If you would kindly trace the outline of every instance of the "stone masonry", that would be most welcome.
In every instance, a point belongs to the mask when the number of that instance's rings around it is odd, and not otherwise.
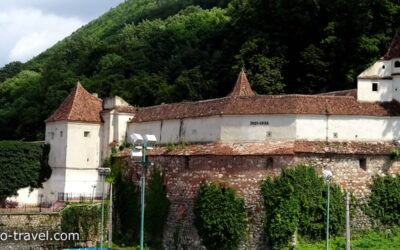
[[[266,249],[263,221],[264,216],[260,185],[263,179],[269,176],[279,175],[284,167],[294,167],[300,164],[313,164],[319,174],[324,169],[330,169],[333,173],[333,182],[341,185],[342,188],[351,191],[357,198],[362,198],[369,194],[368,184],[370,184],[374,175],[391,174],[400,173],[400,164],[390,159],[389,155],[339,154],[305,153],[300,153],[292,155],[178,155],[150,155],[147,160],[155,163],[154,167],[148,168],[146,176],[149,176],[153,168],[165,172],[165,180],[171,205],[166,227],[164,233],[164,246],[168,249],[174,249],[174,245],[178,245],[183,249],[205,249],[202,245],[193,222],[194,218],[193,209],[193,201],[202,183],[214,181],[218,183],[224,183],[231,186],[236,190],[238,195],[245,199],[248,216],[248,223],[247,236],[243,239],[240,249]],[[129,157],[125,157],[127,169],[126,174],[132,180],[139,183],[134,173],[142,170],[140,166],[133,164]]]

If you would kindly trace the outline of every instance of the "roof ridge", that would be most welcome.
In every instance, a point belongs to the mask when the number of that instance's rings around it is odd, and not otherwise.
[[[80,82],[78,81],[80,80],[78,80],[74,90],[73,89],[74,95],[72,100],[71,109],[69,111],[67,118],[68,120],[71,119],[72,111],[74,108],[74,107],[76,100],[78,89],[79,86],[81,86]]]

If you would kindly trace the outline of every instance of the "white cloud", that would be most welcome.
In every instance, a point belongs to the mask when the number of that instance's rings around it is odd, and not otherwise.
[[[2,58],[0,58],[0,64],[16,60],[24,62],[43,51],[70,34],[84,24],[84,22],[77,18],[68,18],[44,13],[40,10],[36,9],[13,9],[15,10],[0,11],[0,54]]]

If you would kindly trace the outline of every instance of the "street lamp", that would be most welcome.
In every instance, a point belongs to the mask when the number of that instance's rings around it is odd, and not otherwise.
[[[326,180],[328,185],[327,200],[327,216],[326,233],[326,250],[328,250],[329,234],[329,212],[330,188],[330,179],[332,176],[332,172],[329,170],[323,170],[323,174],[325,179]]]
[[[94,200],[94,194],[96,186],[97,185],[93,185],[91,186],[92,188],[92,203]]]
[[[145,191],[145,180],[146,166],[154,165],[150,162],[146,162],[146,150],[151,150],[157,142],[155,135],[146,135],[143,137],[139,134],[134,133],[130,136],[133,143],[135,149],[131,150],[130,154],[131,158],[138,157],[142,157],[142,161],[137,161],[134,163],[142,165],[142,184],[141,207],[141,222],[140,245],[140,250],[143,250],[144,232],[144,213]]]
[[[100,249],[102,249],[103,240],[103,236],[104,220],[104,193],[105,177],[111,173],[111,169],[109,168],[99,168],[98,171],[99,171],[99,175],[103,177],[102,184],[102,206],[101,217],[102,215],[101,222],[101,226],[100,243]]]

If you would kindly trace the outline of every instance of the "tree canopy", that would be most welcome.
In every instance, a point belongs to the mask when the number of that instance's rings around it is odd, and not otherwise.
[[[119,95],[133,105],[144,106],[188,100],[197,100],[221,97],[230,92],[240,69],[244,68],[254,91],[259,94],[305,93],[310,94],[321,92],[355,88],[357,75],[384,54],[398,28],[400,16],[400,2],[393,0],[368,1],[288,0],[128,0],[89,23],[52,47],[26,63],[13,62],[0,69],[0,123],[1,139],[43,139],[44,120],[54,112],[78,80],[90,91],[98,93],[102,97]],[[11,122],[17,129],[10,131]],[[33,91],[20,91],[26,87]]]

